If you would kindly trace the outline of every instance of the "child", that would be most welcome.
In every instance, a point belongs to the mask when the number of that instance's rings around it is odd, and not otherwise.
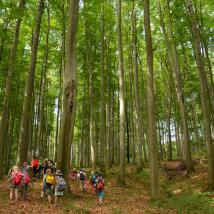
[[[66,189],[66,183],[63,177],[63,175],[61,171],[62,170],[56,170],[56,175],[55,180],[56,178],[55,194],[55,202],[56,204],[59,196],[63,196],[64,192]]]
[[[25,163],[24,161],[22,169],[23,178],[22,181],[22,197],[25,201],[26,200],[27,194],[28,185],[30,182],[30,177],[28,173],[28,168],[29,168],[26,161]]]
[[[90,181],[92,189],[93,194],[95,191],[96,193],[96,184],[97,174],[99,173],[95,172],[92,171],[92,173],[90,177]]]
[[[18,192],[22,179],[23,176],[21,172],[18,167],[19,166],[13,166],[13,167],[10,173],[9,174],[10,178],[9,180],[11,184],[10,187],[10,201],[12,201],[13,197],[14,192],[15,194],[15,202],[19,201],[18,200]]]
[[[52,173],[51,174],[51,169],[47,169],[46,171],[46,175],[45,173],[43,178],[42,185],[42,191],[41,195],[42,199],[44,197],[44,193],[47,193],[48,197],[48,200],[50,204],[51,202],[52,190],[53,186],[55,183],[55,179]]]
[[[75,181],[77,180],[77,171],[75,167],[74,169],[72,169],[71,173],[70,178]]]
[[[101,174],[98,174],[96,181],[96,189],[98,196],[100,204],[101,203],[102,203],[104,196],[104,180]]]
[[[85,192],[86,191],[85,187],[86,177],[86,173],[84,169],[80,169],[80,171],[77,176],[77,180],[79,181],[80,190],[81,192],[84,191]]]

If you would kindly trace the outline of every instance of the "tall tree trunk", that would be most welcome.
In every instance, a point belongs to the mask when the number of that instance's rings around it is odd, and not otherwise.
[[[186,0],[187,11],[188,11],[189,16],[192,30],[194,45],[196,60],[200,84],[201,101],[204,125],[204,130],[205,138],[207,146],[208,164],[208,182],[211,189],[214,189],[214,154],[212,138],[211,131],[211,115],[209,111],[209,104],[208,99],[207,86],[205,80],[206,73],[205,70],[205,66],[204,66],[202,57],[201,48],[202,45],[201,40],[199,28],[197,24],[193,7],[193,4],[191,0]]]
[[[180,139],[179,124],[177,120],[175,123],[175,129],[176,141],[176,145],[177,157],[178,159],[182,159],[182,155],[181,144]]]
[[[60,90],[58,98],[57,116],[56,132],[55,141],[55,159],[57,162],[57,153],[58,149],[57,149],[59,141],[59,134],[61,127],[61,109],[62,91],[62,75],[65,71],[65,43],[66,29],[65,22],[66,24],[65,11],[65,0],[62,0],[61,13],[62,11],[62,35],[61,52],[60,57],[61,57],[60,61],[59,76],[59,86]]]
[[[85,17],[85,25],[86,53],[86,57],[87,67],[89,79],[89,131],[89,138],[85,138],[89,140],[89,142],[88,143],[84,142],[86,146],[86,154],[87,152],[86,160],[86,164],[88,167],[91,159],[92,170],[94,171],[96,166],[95,151],[94,131],[94,87],[94,82],[93,78],[94,70],[94,61],[93,57],[94,57],[93,49],[93,45],[91,41],[91,32],[90,25],[89,25],[87,17]],[[85,0],[84,5],[86,11],[88,10],[88,6]],[[86,135],[87,137],[87,132]]]
[[[96,166],[95,153],[95,149],[94,134],[94,130],[93,132],[94,128],[93,126],[94,120],[94,101],[93,96],[94,98],[93,93],[93,76],[92,69],[89,65],[89,80],[90,78],[89,83],[90,81],[89,85],[89,89],[90,105],[90,126],[89,124],[90,130],[90,143],[91,155],[92,171],[94,171]],[[101,154],[102,157],[105,154]],[[89,59],[89,63],[90,65],[90,61]],[[101,146],[102,148],[102,145]]]
[[[17,161],[16,159],[17,165],[21,165],[23,162],[27,160],[27,156],[28,142],[27,138],[28,134],[28,130],[30,117],[31,108],[32,96],[34,89],[34,81],[35,73],[36,61],[38,45],[39,39],[40,27],[43,11],[44,4],[44,0],[39,0],[38,3],[38,8],[35,26],[34,30],[33,41],[31,52],[31,57],[27,82],[25,90],[23,105],[21,122],[19,136],[18,146]]]
[[[76,100],[76,41],[76,37],[78,24],[79,4],[79,0],[69,0],[68,19],[68,25],[67,29],[65,50],[66,52],[66,65],[64,74],[63,85],[63,94],[62,117],[62,121],[60,133],[60,139],[58,147],[57,164],[57,168],[61,169],[64,175],[68,185],[69,183],[69,173],[70,163],[71,147],[73,136],[73,131],[75,118]],[[67,190],[70,190],[69,184]]]
[[[132,42],[133,46],[134,64],[134,86],[135,108],[137,120],[137,137],[138,153],[137,170],[140,171],[142,170],[143,166],[142,147],[143,143],[143,132],[142,119],[140,101],[139,97],[138,76],[138,71],[137,46],[137,36],[136,21],[135,2],[136,1],[133,1],[132,18]]]
[[[168,137],[168,160],[171,161],[173,159],[172,148],[171,132],[171,120],[172,104],[172,95],[171,93],[167,99],[168,99],[167,107],[168,105],[168,116],[167,121]]]
[[[83,99],[82,114],[82,121],[81,134],[80,147],[79,156],[80,154],[80,159],[79,161],[80,167],[83,167],[84,163],[83,160],[84,162],[83,156],[84,158],[84,141],[85,143],[84,134],[85,118],[85,95]]]
[[[163,152],[162,137],[161,129],[162,129],[161,123],[159,119],[158,121],[158,135],[159,141],[158,139],[159,143],[160,152],[159,155],[159,160],[163,160],[164,159]]]
[[[10,53],[9,62],[9,66],[7,76],[5,92],[4,100],[3,102],[2,115],[0,115],[0,178],[2,177],[3,171],[3,163],[4,145],[5,133],[6,131],[7,121],[9,117],[10,109],[10,100],[12,85],[12,78],[14,71],[16,56],[17,48],[19,40],[20,25],[21,25],[22,18],[25,5],[25,0],[20,0],[19,5],[20,12],[20,17],[17,19],[16,24],[14,39],[11,49]]]
[[[105,103],[105,85],[104,83],[105,79],[104,62],[105,58],[104,51],[104,38],[105,34],[104,29],[104,0],[102,0],[101,3],[101,42],[101,120],[100,139],[100,144],[101,142],[100,149],[100,154],[101,152],[100,161],[102,167],[105,163],[106,158],[107,156],[105,150],[107,145],[106,142],[106,122]]]
[[[46,38],[46,46],[44,60],[44,66],[41,78],[42,78],[41,93],[41,102],[39,107],[40,109],[40,114],[38,120],[38,124],[37,137],[38,157],[40,157],[41,149],[40,143],[42,142],[42,133],[44,117],[44,101],[45,97],[46,81],[46,75],[48,69],[48,65],[49,47],[49,38],[50,24],[50,20],[49,5],[47,5],[47,8],[48,24]]]
[[[113,89],[112,98],[111,113],[111,124],[112,122],[111,127],[112,127],[111,134],[112,132],[111,137],[111,163],[114,164],[115,162],[115,83],[113,80]]]
[[[126,92],[126,106],[125,104],[126,108],[125,106],[126,112],[126,153],[127,163],[130,163],[130,129],[129,122],[130,124],[129,115],[129,108],[127,100],[128,100],[128,96]]]
[[[159,185],[159,178],[158,159],[157,138],[156,126],[155,109],[155,100],[154,89],[153,68],[153,58],[152,41],[151,37],[150,18],[150,11],[149,0],[144,0],[144,17],[145,39],[146,46],[147,60],[147,82],[148,80],[147,87],[147,99],[148,121],[148,138],[150,166],[151,174],[150,178],[151,186],[151,194],[153,198],[158,198],[160,194]]]
[[[117,29],[118,37],[117,35],[118,41],[119,63],[119,103],[120,111],[119,109],[120,115],[120,127],[119,131],[120,135],[120,165],[119,176],[119,180],[121,184],[125,184],[125,99],[124,74],[123,55],[122,33],[121,30],[121,0],[118,0],[117,3]]]
[[[198,125],[196,111],[193,105],[192,106],[192,112],[193,126],[195,137],[196,142],[196,146],[198,150],[198,151],[202,151],[202,146],[200,141],[200,137],[198,129]]]
[[[4,47],[6,39],[6,36],[2,36],[0,39],[1,39],[0,52],[0,64],[3,58]],[[4,24],[3,22],[3,29],[2,30],[5,34],[6,35],[7,35],[8,27],[11,21],[11,19],[7,20],[6,20]],[[1,71],[2,73],[2,70]]]

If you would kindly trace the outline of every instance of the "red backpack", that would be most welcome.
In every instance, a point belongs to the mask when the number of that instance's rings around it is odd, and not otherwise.
[[[25,184],[29,184],[30,182],[30,177],[28,173],[26,172],[24,173],[23,174],[23,180]]]
[[[12,177],[12,183],[16,185],[19,185],[21,182],[23,175],[21,172],[17,172],[13,174]]]
[[[102,177],[98,177],[97,182],[96,189],[100,191],[104,189],[104,181]]]

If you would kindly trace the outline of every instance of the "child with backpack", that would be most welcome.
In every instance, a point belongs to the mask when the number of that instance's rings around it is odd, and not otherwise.
[[[56,170],[56,175],[55,180],[56,178],[55,194],[55,203],[57,203],[58,199],[59,196],[63,196],[63,195],[65,191],[67,186],[66,187],[66,182],[64,178],[63,179],[63,175],[61,171],[62,170]]]
[[[21,172],[18,167],[19,166],[13,166],[13,167],[10,173],[9,172],[10,180],[9,178],[10,184],[10,201],[14,200],[13,199],[13,194],[15,194],[15,202],[19,201],[18,200],[18,193],[22,179],[23,176]]]
[[[77,175],[77,178],[79,182],[80,191],[83,192],[84,191],[85,193],[86,189],[85,187],[86,177],[86,173],[84,169],[80,169],[80,171]]]
[[[46,175],[45,173],[43,178],[42,185],[42,189],[41,198],[45,197],[44,196],[44,194],[45,192],[48,196],[48,202],[51,203],[52,190],[55,183],[55,178],[51,171],[51,169],[47,169],[46,171]]]
[[[30,177],[28,173],[28,168],[29,168],[26,161],[25,163],[24,161],[23,165],[22,170],[23,179],[22,177],[22,197],[25,201],[26,200],[27,194],[28,184],[29,186],[30,181]]]
[[[94,173],[92,170],[92,173],[90,177],[90,181],[93,194],[94,193],[96,192],[96,184],[97,174],[99,174],[95,171]]]
[[[101,174],[98,174],[96,181],[96,191],[98,195],[99,201],[101,203],[102,203],[104,196],[104,180]]]

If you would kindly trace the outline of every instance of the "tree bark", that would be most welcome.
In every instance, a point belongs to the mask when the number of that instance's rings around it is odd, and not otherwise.
[[[149,152],[150,166],[151,174],[150,178],[151,186],[151,194],[153,198],[158,198],[160,194],[159,185],[159,178],[158,159],[157,138],[156,126],[155,109],[155,100],[154,89],[153,68],[153,57],[152,40],[151,36],[150,19],[150,9],[149,0],[144,0],[144,17],[145,39],[146,46],[147,60],[147,93],[147,99],[148,121],[148,140]]]
[[[101,27],[100,25],[101,29],[101,93],[101,121],[100,140],[100,155],[101,153],[100,160],[100,165],[101,167],[105,165],[105,162],[107,158],[107,153],[106,155],[105,149],[107,148],[106,129],[106,120],[105,103],[106,103],[105,96],[105,83],[104,85],[105,74],[104,59],[105,61],[104,44],[104,38],[105,34],[104,29],[104,0],[102,0],[101,3]]]
[[[137,170],[140,171],[143,169],[143,158],[142,153],[143,137],[143,131],[141,109],[139,96],[138,75],[138,71],[137,46],[137,37],[136,20],[135,3],[133,0],[132,19],[132,40],[133,48],[134,66],[134,86],[135,108],[137,120],[137,137],[138,153]]]
[[[214,189],[214,156],[213,141],[211,133],[211,115],[209,111],[209,104],[208,99],[207,86],[205,81],[206,71],[205,73],[205,68],[202,57],[201,48],[202,43],[201,40],[199,28],[197,24],[193,7],[193,4],[191,0],[186,0],[186,5],[191,25],[193,37],[195,55],[199,78],[200,84],[200,90],[202,109],[204,125],[204,133],[207,146],[208,166],[208,182],[211,189]]]
[[[95,145],[94,138],[94,129],[93,125],[94,121],[94,104],[93,100],[94,102],[93,89],[93,76],[92,69],[89,65],[89,90],[90,104],[90,126],[89,124],[90,130],[90,143],[91,155],[92,171],[94,171],[96,166],[95,153],[95,148],[94,150]],[[88,62],[89,64],[91,63],[90,60]],[[105,155],[103,154],[105,153],[101,154],[101,156]],[[102,149],[102,144],[101,147]]]
[[[171,120],[172,104],[172,95],[171,93],[167,99],[168,99],[167,107],[168,105],[168,116],[167,121],[168,137],[168,160],[171,161],[173,159],[172,148],[171,132]]]
[[[60,133],[60,139],[58,147],[57,164],[57,168],[62,170],[67,184],[69,184],[69,178],[70,165],[71,147],[73,136],[73,131],[75,118],[76,100],[76,68],[77,70],[76,61],[76,37],[78,24],[79,4],[79,0],[69,0],[68,20],[68,24],[67,29],[65,50],[66,52],[66,64],[63,81],[63,94],[62,117],[62,121]],[[68,186],[67,190],[70,191],[70,186]]]
[[[44,60],[44,65],[42,74],[41,79],[41,93],[40,98],[41,96],[41,102],[39,107],[40,109],[39,113],[40,112],[38,120],[38,129],[36,135],[37,133],[37,154],[39,158],[41,154],[41,149],[42,149],[41,145],[42,139],[42,134],[44,118],[44,101],[45,97],[46,81],[47,75],[46,75],[48,68],[49,49],[49,40],[50,22],[50,18],[49,7],[47,4],[47,8],[48,24],[46,38],[46,46]]]
[[[121,184],[125,184],[125,99],[124,74],[123,55],[122,33],[121,30],[121,0],[118,0],[117,3],[117,34],[118,42],[119,62],[119,100],[120,106],[119,104],[120,110],[119,108],[120,118],[120,127],[119,131],[120,135],[119,139],[120,143],[120,164],[119,177],[119,181]]]

